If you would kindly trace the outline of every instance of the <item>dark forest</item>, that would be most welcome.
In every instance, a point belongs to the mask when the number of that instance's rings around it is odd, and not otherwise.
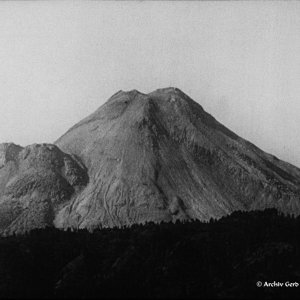
[[[37,229],[23,235],[0,238],[0,298],[131,298],[135,297],[150,298],[180,298],[187,297],[224,299],[225,298],[296,298],[299,294],[299,287],[285,287],[286,283],[300,283],[300,254],[299,231],[300,219],[282,215],[274,209],[268,209],[264,211],[236,212],[217,221],[213,220],[205,224],[199,221],[155,224],[135,225],[129,228],[98,229],[91,233],[87,230],[63,231],[53,228]],[[257,287],[256,282],[283,282],[284,287]]]

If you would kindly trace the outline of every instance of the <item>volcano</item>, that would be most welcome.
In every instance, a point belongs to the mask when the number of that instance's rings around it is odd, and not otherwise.
[[[218,122],[197,103],[177,88],[164,88],[145,95],[136,90],[126,92],[120,91],[113,95],[108,101],[92,114],[71,128],[53,144],[32,145],[24,148],[10,143],[0,146],[0,229],[3,234],[26,231],[36,227],[53,226],[60,228],[87,228],[91,230],[100,227],[128,226],[137,223],[200,219],[205,222],[213,218],[217,219],[238,210],[262,210],[268,208],[276,208],[283,213],[298,216],[300,212],[300,169],[267,153],[240,137]]]

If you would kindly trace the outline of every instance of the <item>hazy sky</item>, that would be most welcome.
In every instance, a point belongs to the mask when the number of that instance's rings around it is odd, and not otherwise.
[[[264,150],[270,152],[283,159],[300,166],[300,2],[143,2],[102,2],[90,1],[70,2],[66,1],[40,2],[4,2],[0,1],[0,142],[13,142],[23,145],[39,142],[53,142],[75,123],[95,110],[117,91],[136,89],[146,93],[161,87],[176,86],[197,101],[218,120],[241,136],[251,141]]]

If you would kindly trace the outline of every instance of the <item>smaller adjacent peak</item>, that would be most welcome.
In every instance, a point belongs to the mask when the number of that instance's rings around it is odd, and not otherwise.
[[[61,155],[61,151],[56,145],[47,143],[35,143],[30,145],[29,145],[24,148],[21,155],[22,159],[25,159],[30,156],[34,158],[35,159],[40,159],[43,157],[48,159],[48,158],[56,155],[57,156]]]
[[[14,161],[18,155],[23,149],[24,148],[20,146],[13,143],[1,143],[0,146],[0,168],[4,166],[8,161]]]
[[[11,142],[8,142],[4,143],[0,143],[0,150],[11,148],[23,148],[22,146],[15,144]]]
[[[55,150],[59,148],[56,145],[48,143],[35,143],[30,145],[29,145],[24,148],[29,149],[40,149],[38,148],[49,150]]]

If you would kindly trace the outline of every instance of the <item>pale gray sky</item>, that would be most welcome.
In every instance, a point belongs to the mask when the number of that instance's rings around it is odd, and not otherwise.
[[[198,101],[205,109],[226,126],[266,151],[273,153],[280,158],[300,166],[300,2],[220,2],[102,2],[88,1],[18,2],[0,1],[0,142],[13,142],[23,145],[39,142],[53,142],[75,123],[95,110],[114,93],[121,89],[126,90],[137,89],[145,93],[161,87],[176,86]]]

